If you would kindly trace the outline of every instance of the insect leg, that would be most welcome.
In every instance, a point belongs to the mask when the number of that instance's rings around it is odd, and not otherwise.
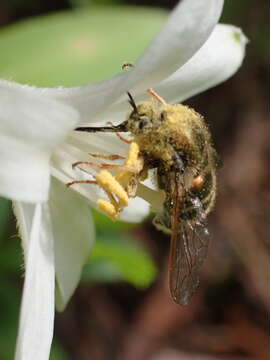
[[[109,201],[103,199],[99,199],[97,203],[98,204],[98,208],[102,211],[113,220],[117,220],[119,214],[119,210],[110,202],[107,202]]]
[[[97,181],[93,180],[77,180],[70,182],[66,183],[66,186],[69,187],[75,184],[97,184]]]
[[[146,90],[149,94],[155,98],[158,102],[164,105],[166,105],[167,104],[165,100],[161,97],[151,88],[150,88]]]
[[[128,144],[131,144],[132,142],[132,140],[129,140],[121,136],[122,135],[118,132],[115,133],[118,138],[122,141]]]
[[[115,132],[116,136],[122,141],[128,144],[131,144],[132,142],[132,140],[129,140],[125,138],[122,136],[121,135],[119,132]],[[108,122],[108,125],[114,126],[113,125],[111,122]]]
[[[122,170],[124,171],[135,172],[139,171],[134,167],[130,167],[125,165],[120,165],[104,163],[100,164],[92,162],[84,161],[79,161],[72,164],[72,168],[78,167],[78,166],[82,165],[86,165],[93,168],[108,169]]]
[[[107,160],[124,160],[125,158],[125,157],[115,154],[108,155],[104,154],[94,153],[87,153],[91,156],[97,158],[99,158]]]
[[[107,192],[111,193],[119,199],[119,204],[122,206],[127,206],[129,202],[129,198],[127,193],[123,187],[115,178],[111,173],[105,170],[102,170],[96,177],[97,182],[99,186]]]
[[[110,201],[108,201],[104,199],[98,199],[97,204],[99,209],[105,213],[107,215],[113,220],[117,220],[121,207],[120,202],[117,201],[114,196],[112,192],[107,189],[108,188],[103,187],[103,189],[107,195]]]

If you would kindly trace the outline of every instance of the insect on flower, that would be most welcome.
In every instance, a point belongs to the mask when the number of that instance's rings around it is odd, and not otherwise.
[[[170,289],[172,297],[175,302],[183,305],[188,303],[199,283],[198,273],[207,253],[209,238],[205,222],[208,213],[212,210],[216,195],[216,180],[217,154],[213,147],[209,131],[202,116],[189,107],[179,104],[169,105],[151,89],[147,89],[155,101],[136,104],[129,92],[128,95],[132,110],[125,121],[116,126],[95,127],[87,127],[77,128],[76,131],[97,132],[114,132],[123,141],[130,143],[129,154],[122,165],[104,164],[96,164],[92,162],[76,162],[73,166],[83,165],[100,168],[100,172],[95,176],[95,180],[81,180],[68,183],[68,186],[80,183],[98,184],[105,192],[110,200],[98,199],[98,207],[115,220],[122,208],[128,205],[129,198],[136,196],[136,192],[139,181],[146,180],[149,169],[156,169],[158,188],[164,191],[165,197],[162,211],[156,215],[153,221],[156,228],[171,235],[170,260],[169,270],[170,278]],[[92,156],[110,160],[125,159],[117,155],[91,154]],[[132,141],[127,140],[121,136],[120,132],[131,132]],[[116,175],[112,175],[109,169],[117,170]]]

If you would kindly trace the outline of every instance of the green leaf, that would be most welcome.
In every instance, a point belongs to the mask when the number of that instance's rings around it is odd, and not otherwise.
[[[92,7],[88,9],[60,12],[53,15],[34,18],[5,28],[0,31],[0,46],[1,50],[0,65],[0,77],[38,86],[54,86],[58,85],[69,86],[80,85],[110,77],[121,71],[121,67],[124,62],[134,62],[161,27],[166,17],[166,11],[135,7],[105,7]]]
[[[4,198],[0,197],[0,243],[2,239],[3,240],[4,240],[3,238],[7,230],[8,224],[11,217],[11,202],[8,200]]]
[[[0,288],[0,308],[2,309],[1,314],[0,339],[0,360],[8,360],[13,358],[14,351],[16,339],[18,322],[20,298],[18,289],[12,283],[1,277],[0,280],[1,285]]]
[[[104,230],[113,231],[124,231],[129,229],[135,226],[135,224],[133,223],[124,222],[119,220],[115,221],[112,220],[107,216],[93,209],[91,209],[91,213],[96,226],[97,232]]]
[[[123,275],[122,277],[121,272],[119,269],[116,265],[111,263],[108,259],[104,260],[101,256],[100,258],[89,260],[87,264],[85,266],[83,270],[82,276],[82,280],[83,282],[106,283],[114,283],[119,282],[124,280]]]
[[[102,282],[116,282],[124,280],[132,284],[138,288],[147,288],[155,279],[157,271],[152,259],[145,250],[132,236],[111,231],[110,233],[104,233],[98,237],[93,249],[92,247],[90,258],[84,269],[82,277],[83,281]]]
[[[11,237],[11,238],[4,242],[0,249],[0,275],[7,274],[5,275],[14,274],[18,275],[22,273],[22,269],[21,269],[23,262],[22,252],[19,239],[14,237]]]
[[[54,340],[52,344],[52,346],[50,356],[50,360],[68,360],[69,358],[66,352],[61,344],[55,340]]]

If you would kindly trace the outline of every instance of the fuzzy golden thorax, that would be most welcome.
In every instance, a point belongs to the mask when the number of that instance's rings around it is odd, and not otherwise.
[[[127,120],[127,129],[131,132],[134,137],[134,141],[138,144],[141,152],[152,160],[158,159],[164,161],[170,166],[173,164],[175,152],[182,153],[186,156],[187,166],[194,166],[201,161],[201,154],[206,143],[210,141],[210,136],[202,116],[189,107],[179,104],[172,105],[168,104],[164,105],[159,105],[149,102],[144,102],[136,106],[138,107],[130,113]]]

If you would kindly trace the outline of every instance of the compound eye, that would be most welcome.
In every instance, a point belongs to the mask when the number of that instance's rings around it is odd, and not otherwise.
[[[139,125],[139,129],[142,130],[146,125],[147,127],[148,121],[149,120],[144,119],[142,120],[140,120]]]
[[[161,112],[160,116],[160,120],[163,121],[165,120],[165,112]]]

